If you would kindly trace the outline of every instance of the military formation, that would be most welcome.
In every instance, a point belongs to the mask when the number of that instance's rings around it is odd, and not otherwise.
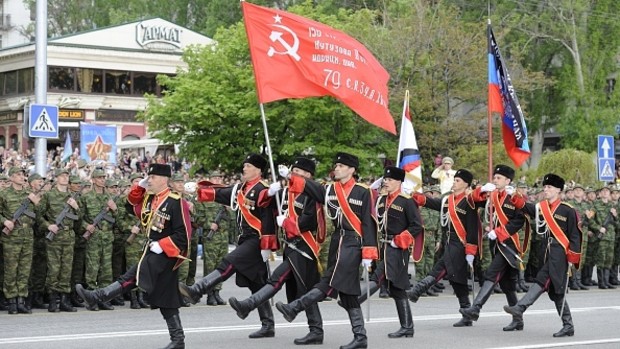
[[[309,329],[307,336],[292,341],[298,345],[323,343],[322,320],[318,302],[335,297],[350,318],[353,340],[340,348],[367,348],[367,335],[360,306],[375,292],[394,299],[401,327],[387,336],[391,338],[414,337],[411,303],[444,292],[446,279],[454,291],[462,317],[454,327],[470,327],[478,318],[483,306],[493,293],[504,293],[508,304],[504,308],[513,318],[503,331],[524,331],[524,312],[545,291],[555,304],[563,326],[553,337],[573,336],[575,331],[566,297],[567,290],[585,291],[592,287],[613,291],[618,284],[618,266],[620,259],[619,187],[585,188],[578,184],[566,185],[564,179],[553,174],[546,175],[540,187],[530,188],[523,182],[513,182],[515,170],[506,165],[496,165],[492,182],[475,186],[472,174],[464,168],[454,171],[450,191],[443,193],[438,185],[425,187],[421,193],[403,193],[401,185],[407,175],[399,168],[387,166],[382,179],[369,186],[357,182],[359,159],[348,153],[337,153],[331,180],[314,181],[315,160],[299,156],[290,167],[279,166],[279,180],[272,184],[265,180],[269,163],[262,155],[250,154],[244,159],[242,179],[232,185],[223,185],[223,174],[216,170],[200,180],[190,180],[185,174],[169,172],[169,167],[153,167],[152,177],[135,174],[124,180],[109,178],[103,170],[95,169],[87,182],[61,168],[54,172],[53,181],[13,166],[0,179],[0,217],[3,223],[0,248],[0,307],[10,314],[30,314],[34,308],[57,312],[112,310],[128,301],[130,309],[159,308],[168,326],[172,342],[166,348],[185,348],[178,307],[195,305],[206,294],[206,304],[213,306],[230,304],[242,320],[256,308],[262,325],[250,338],[275,337],[274,315],[269,300],[285,286],[289,304],[278,302],[276,308],[288,322],[305,310]],[[171,218],[164,205],[146,217],[152,205],[159,204],[159,193],[151,193],[146,179],[160,177],[171,204],[180,218]],[[222,283],[235,274],[237,285],[249,288],[253,295],[246,300],[222,299]],[[165,283],[178,283],[178,292],[161,293],[163,279],[150,280],[139,272],[164,265],[171,267]],[[268,261],[276,251],[283,251],[283,262],[272,274]],[[169,231],[169,238],[159,240],[154,233]],[[412,275],[408,275],[410,255],[415,262]],[[196,275],[198,262],[203,262],[203,276]],[[154,261],[163,253],[169,259],[166,263]],[[170,226],[175,219],[182,223],[181,228]],[[471,288],[479,288],[475,297],[470,298]],[[237,246],[230,252],[231,242]]]

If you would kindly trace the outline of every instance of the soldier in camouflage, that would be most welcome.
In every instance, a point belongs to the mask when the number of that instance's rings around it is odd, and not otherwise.
[[[131,214],[126,210],[121,210],[120,214],[117,218],[127,226],[130,226],[131,235],[127,238],[125,248],[126,265],[130,267],[138,264],[148,240],[148,236],[145,234],[140,234],[140,223],[138,218],[135,214]],[[130,309],[137,309],[148,308],[149,306],[144,297],[144,293],[139,287],[130,292]],[[130,178],[132,186],[138,184],[142,178],[139,174],[132,174]],[[126,202],[127,200],[127,192],[120,197]]]
[[[75,285],[84,283],[85,256],[86,242],[82,237],[83,232],[81,226],[81,220],[78,219],[73,222],[73,227],[75,235],[75,239],[73,257],[73,264],[71,274],[71,286],[70,301],[73,307],[84,307],[82,301],[75,291]],[[78,202],[82,192],[83,182],[77,175],[69,175],[69,190],[74,198]]]
[[[216,268],[219,263],[228,252],[228,231],[225,225],[228,220],[228,211],[226,207],[220,204],[213,202],[202,202],[200,212],[197,216],[205,231],[203,239],[203,257],[204,275],[207,275]],[[228,304],[220,297],[220,292],[222,288],[222,283],[218,283],[207,295],[206,305],[214,306]],[[219,171],[215,171],[210,174],[209,180],[215,184],[222,184],[223,176]],[[206,239],[210,231],[214,232],[211,237],[211,240]]]
[[[618,274],[618,267],[620,263],[620,220],[616,215],[614,217],[616,224],[615,228],[616,230],[614,248],[613,261],[610,273],[610,277],[609,282],[612,285],[619,285]],[[611,199],[616,209],[616,211],[620,211],[620,188],[616,185],[611,187]]]
[[[46,287],[49,293],[49,301],[48,312],[55,312],[62,311],[73,312],[77,310],[71,305],[69,294],[70,293],[73,258],[75,240],[74,221],[68,217],[64,218],[61,225],[56,224],[56,220],[65,207],[70,207],[71,213],[78,217],[81,215],[80,204],[72,197],[72,193],[68,190],[69,174],[68,170],[59,169],[55,171],[56,186],[44,194],[40,203],[41,215],[40,229],[45,233],[53,232],[53,238],[47,241],[47,270]]]
[[[111,222],[104,219],[98,225],[94,225],[93,221],[97,215],[105,210],[109,212],[117,212],[117,206],[112,197],[105,189],[106,180],[104,171],[96,168],[91,175],[91,179],[93,183],[93,190],[83,195],[80,200],[80,206],[83,211],[83,227],[86,231],[84,236],[87,238],[86,258],[85,281],[89,289],[95,289],[112,283],[112,268],[111,264],[113,235]],[[105,302],[99,302],[96,307],[90,307],[89,310],[112,310],[115,308],[107,301]]]
[[[1,239],[4,250],[4,274],[3,291],[5,296],[9,301],[8,314],[31,313],[25,304],[25,299],[28,295],[28,282],[31,268],[33,251],[33,227],[36,218],[35,207],[41,199],[26,187],[24,171],[19,167],[12,167],[8,173],[11,184],[0,197],[0,218],[3,223],[3,229]],[[15,220],[14,214],[21,207],[25,202],[28,212],[35,217],[30,217],[25,213]]]
[[[114,280],[118,279],[127,270],[127,266],[125,263],[125,243],[130,234],[130,226],[125,225],[118,219],[113,225],[113,236],[111,261],[112,265],[112,276]],[[119,181],[112,179],[108,179],[106,182],[106,190],[114,199],[116,206],[122,206],[126,201],[122,199],[121,190]],[[125,306],[123,295],[112,299],[111,304],[115,306]],[[119,210],[117,214],[121,214],[123,210]]]
[[[434,265],[434,260],[435,252],[437,249],[437,242],[441,243],[439,220],[439,212],[425,207],[421,207],[420,212],[424,226],[425,237],[424,242],[424,250],[422,259],[415,265],[416,275],[416,281],[420,280],[427,276]],[[434,193],[438,193],[439,188],[431,187],[425,188],[424,193],[426,195],[434,196]],[[431,287],[426,293],[426,295],[433,296],[437,296],[437,288]],[[438,288],[439,293],[443,291]]]
[[[33,235],[34,239],[33,246],[33,258],[29,283],[29,296],[27,300],[27,304],[30,308],[45,309],[46,307],[43,300],[43,296],[45,291],[45,282],[47,270],[47,264],[46,243],[45,234],[38,228],[38,222],[35,222],[35,226],[33,228]],[[37,192],[41,190],[45,183],[43,179],[40,175],[35,173],[29,176],[28,179],[29,184],[32,191]]]
[[[583,233],[582,248],[582,254],[587,250],[588,234],[586,233],[588,230],[588,220],[586,212],[589,206],[585,200],[585,192],[583,186],[579,184],[575,184],[573,188],[573,199],[570,203],[578,214],[580,218],[581,229]],[[584,278],[583,271],[586,268],[573,269],[570,285],[571,290],[587,290],[590,289],[581,282]]]
[[[593,208],[593,204],[596,199],[596,193],[594,189],[590,188],[585,189],[584,209],[584,213],[582,217],[583,223],[584,241],[586,244],[582,250],[585,255],[584,260],[584,265],[582,268],[582,283],[586,286],[596,286],[596,281],[592,279],[596,256],[598,252],[599,240],[597,235],[592,230],[590,223],[595,216],[595,212]]]
[[[613,289],[617,288],[609,283],[610,272],[613,260],[615,237],[615,216],[617,216],[617,211],[614,205],[611,201],[610,195],[611,191],[608,187],[602,187],[599,193],[600,199],[594,203],[593,207],[595,214],[588,224],[592,232],[597,235],[599,240],[598,253],[596,254],[595,263],[597,267],[597,276],[599,289]]]

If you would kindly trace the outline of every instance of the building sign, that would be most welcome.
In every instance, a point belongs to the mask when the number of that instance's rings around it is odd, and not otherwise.
[[[76,120],[83,121],[85,118],[85,114],[84,110],[59,109],[59,119],[62,121],[78,121]]]
[[[18,116],[17,113],[13,112],[9,112],[11,113],[4,113],[0,114],[0,124],[4,124],[13,123],[17,121],[18,120]]]
[[[123,110],[104,109],[96,111],[96,120],[99,121],[124,122],[137,122],[136,117],[137,111]]]
[[[146,22],[141,22],[136,25],[136,40],[139,45],[145,49],[176,50],[181,48],[181,35],[183,31],[181,27],[171,25],[167,22],[151,21],[144,21]]]

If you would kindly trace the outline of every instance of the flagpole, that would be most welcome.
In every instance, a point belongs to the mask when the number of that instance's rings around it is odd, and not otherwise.
[[[401,123],[400,133],[402,133],[405,115],[405,110],[408,106],[409,94],[409,90],[406,90],[403,105],[403,109]],[[400,161],[401,153],[400,149],[397,149],[397,157],[396,166],[400,168]]]
[[[488,130],[487,128],[488,134],[488,179],[490,183],[492,181],[493,165],[493,147],[492,143],[493,139],[492,132],[493,131],[492,126],[492,112],[489,107],[487,107],[488,115]],[[488,20],[487,35],[489,49],[491,44],[490,41],[490,30],[491,20],[489,16]],[[489,12],[490,10],[490,4],[489,6]]]
[[[269,161],[272,177],[274,184],[277,180],[272,154],[272,150],[270,144],[266,120],[263,102],[258,105],[260,106],[261,116],[266,144],[266,151],[268,155]],[[282,210],[280,197],[278,192],[275,196],[279,215],[282,215]]]

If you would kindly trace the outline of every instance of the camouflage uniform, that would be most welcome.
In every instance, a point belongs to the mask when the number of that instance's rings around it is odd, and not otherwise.
[[[198,229],[202,229],[202,226],[197,223],[199,219],[196,215],[196,209],[195,207],[198,202],[194,197],[187,195],[185,199],[192,204],[194,208],[192,213],[191,220],[194,224],[193,228],[196,229],[192,236],[190,243],[190,250],[188,256],[190,259],[190,261],[183,264],[187,264],[187,271],[186,278],[179,281],[181,281],[188,285],[193,285],[195,281],[195,278],[197,266],[197,256],[199,235]]]
[[[582,289],[587,289],[585,286],[585,281],[588,277],[592,277],[588,273],[593,272],[588,268],[595,264],[586,264],[593,259],[587,255],[588,247],[588,242],[589,238],[587,233],[589,229],[589,220],[587,217],[586,212],[589,208],[589,204],[584,200],[580,201],[574,200],[571,203],[573,207],[577,212],[579,216],[581,225],[582,235],[582,254],[584,262],[582,267],[578,270],[574,270],[574,273],[576,285],[573,284],[572,288],[575,289],[575,287]]]
[[[33,228],[33,254],[31,270],[29,282],[29,299],[31,307],[36,308],[45,308],[43,301],[43,295],[45,291],[45,286],[47,271],[47,258],[45,233],[40,230],[38,219]],[[43,179],[39,174],[34,174],[28,177],[29,184],[38,179]]]
[[[19,219],[19,223],[15,222],[15,226],[11,232],[1,234],[1,241],[3,245],[4,253],[4,274],[3,291],[6,298],[10,300],[9,314],[16,314],[19,307],[20,313],[28,312],[25,306],[25,299],[28,295],[28,282],[32,263],[33,247],[33,226],[36,220],[23,214]],[[11,184],[3,193],[0,197],[0,218],[3,222],[7,220],[12,221],[14,213],[18,210],[24,200],[28,200],[28,209],[31,213],[35,213],[35,207],[31,201],[27,199],[30,192],[25,186],[22,190],[16,190]],[[24,172],[21,168],[14,167],[9,170],[9,177],[19,172]]]
[[[615,225],[610,209],[614,206],[611,201],[605,202],[599,200],[594,203],[593,208],[596,213],[594,217],[590,221],[589,227],[595,236],[596,234],[599,241],[598,252],[595,258],[595,263],[597,267],[597,274],[599,282],[599,288],[609,288],[608,281],[613,260],[614,254],[615,232]],[[603,226],[606,230],[605,234],[600,231]],[[600,280],[605,281],[602,286]]]
[[[208,275],[211,271],[215,270],[220,261],[228,254],[228,231],[226,226],[227,216],[229,216],[228,211],[225,207],[219,204],[211,202],[202,202],[200,208],[198,215],[198,223],[204,227],[203,246],[203,257],[204,275]],[[218,230],[214,233],[210,242],[206,238],[209,233],[211,223],[214,223],[217,214],[220,209],[224,209],[224,215],[220,221],[218,226]],[[214,294],[219,292],[222,288],[222,282],[213,287]],[[207,302],[210,301],[208,296]]]
[[[84,283],[85,255],[86,245],[86,241],[82,236],[84,232],[81,227],[82,221],[81,223],[81,218],[73,222],[73,230],[75,235],[73,253],[73,259],[71,275],[71,302],[73,306],[79,307],[83,307],[83,305],[75,292],[75,285]],[[81,195],[81,188],[83,183],[79,177],[71,175],[69,179],[69,188],[75,200],[79,202],[79,198]],[[77,188],[73,185],[80,184]]]
[[[112,269],[112,245],[114,238],[112,228],[112,224],[106,220],[102,220],[95,229],[93,233],[87,241],[86,252],[86,259],[85,280],[88,288],[93,289],[105,286],[113,282]],[[112,197],[106,193],[97,193],[95,187],[93,190],[83,195],[80,200],[80,206],[83,211],[83,229],[92,224],[95,217],[104,209],[108,206],[107,203]],[[94,170],[92,177],[104,176],[104,174],[102,170]],[[110,308],[108,306],[103,308]]]
[[[74,221],[65,216],[61,226],[51,240],[47,240],[47,266],[48,272],[46,282],[46,287],[50,295],[50,304],[48,308],[49,312],[54,312],[58,311],[58,294],[60,294],[62,299],[61,304],[62,310],[73,311],[67,306],[66,297],[71,291],[71,280],[75,240]],[[41,213],[41,231],[46,235],[49,226],[54,224],[57,218],[63,210],[67,202],[72,194],[69,190],[62,192],[56,186],[43,195],[40,205]],[[82,206],[78,204],[80,209],[76,210],[70,207],[70,212],[79,217],[81,213]],[[57,176],[60,175],[62,171],[57,171]],[[69,174],[65,170],[64,173]]]
[[[427,276],[434,266],[434,259],[436,242],[440,239],[439,218],[439,212],[422,206],[420,209],[425,232],[424,250],[422,260],[416,264],[416,276],[417,280],[420,280]]]

